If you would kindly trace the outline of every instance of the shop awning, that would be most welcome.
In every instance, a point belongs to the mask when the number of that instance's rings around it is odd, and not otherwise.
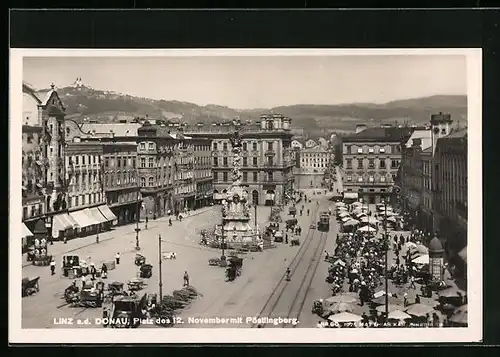
[[[69,213],[70,217],[76,222],[79,228],[83,228],[91,226],[97,224],[97,222],[85,211],[87,210],[79,210],[81,211],[77,211],[71,212]]]
[[[356,192],[345,192],[344,194],[344,198],[347,199],[358,199],[358,193]]]
[[[33,236],[33,234],[23,222],[22,224],[22,238],[26,237]]]
[[[108,219],[105,217],[103,215],[96,206],[91,208],[89,208],[89,210],[92,215],[94,219],[100,223],[104,223],[108,222]]]
[[[97,207],[100,213],[110,222],[117,220],[117,218],[116,216],[107,205],[104,205]]]
[[[78,224],[76,221],[71,218],[69,214],[65,213],[61,214],[59,214],[54,216],[53,221],[53,226],[52,231],[54,236],[58,236],[58,231],[65,231],[66,229],[73,228]]]

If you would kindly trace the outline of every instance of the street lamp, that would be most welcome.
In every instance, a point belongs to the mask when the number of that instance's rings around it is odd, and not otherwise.
[[[386,321],[388,318],[389,311],[388,304],[389,306],[388,289],[388,249],[389,247],[387,233],[387,199],[383,199],[384,207],[384,239],[385,261],[385,315]]]
[[[135,248],[136,250],[140,250],[139,239],[139,234],[140,230],[139,225],[140,207],[140,194],[138,191],[137,200],[136,219],[136,226],[135,230],[136,234],[136,244]]]
[[[48,241],[49,241],[52,246],[53,244],[53,237],[52,233],[53,221],[53,216],[49,216],[51,217],[46,217],[45,226],[47,230]]]
[[[161,302],[162,300],[162,257],[162,251],[161,244],[162,242],[161,235],[160,233],[158,237],[158,241],[159,247],[158,245],[159,257],[159,297],[158,301]]]

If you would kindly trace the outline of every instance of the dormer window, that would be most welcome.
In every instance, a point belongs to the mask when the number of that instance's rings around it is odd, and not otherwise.
[[[359,153],[357,154],[362,154],[363,153],[363,149],[362,148],[358,148],[357,152]]]
[[[380,153],[385,153],[385,148],[380,148],[379,152],[380,150]]]
[[[358,182],[362,182],[363,180],[363,178],[362,177],[358,177]]]
[[[374,149],[373,148],[369,148],[369,153],[374,153]]]

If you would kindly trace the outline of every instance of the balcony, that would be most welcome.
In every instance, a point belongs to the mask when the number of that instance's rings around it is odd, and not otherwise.
[[[273,156],[273,158],[276,154],[275,151],[271,150],[267,150],[265,153],[265,156]]]

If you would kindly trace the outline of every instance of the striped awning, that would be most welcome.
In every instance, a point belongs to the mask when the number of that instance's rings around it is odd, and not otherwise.
[[[91,208],[89,208],[89,210],[95,220],[100,223],[104,223],[108,222],[108,219],[105,217],[103,215],[96,206]]]
[[[116,220],[117,220],[117,218],[116,216],[107,205],[103,205],[98,207],[97,207],[101,214],[106,218],[108,222],[112,222]]]
[[[69,214],[72,219],[76,222],[79,228],[83,228],[91,226],[97,224],[97,223],[94,218],[90,216],[90,213],[87,213],[88,209],[83,210],[71,212]]]
[[[66,213],[60,214],[54,216],[52,229],[53,237],[58,237],[59,235],[59,231],[64,231],[67,229],[74,228],[79,225],[78,224],[69,214]]]
[[[33,234],[23,222],[22,224],[22,238],[26,237],[33,236]]]

